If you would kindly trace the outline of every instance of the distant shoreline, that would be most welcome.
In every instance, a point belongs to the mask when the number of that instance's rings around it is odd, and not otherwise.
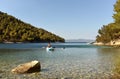
[[[15,44],[28,43],[49,43],[47,42],[0,42],[0,44]],[[53,43],[66,43],[64,42],[50,42]]]
[[[64,42],[67,43],[90,43],[88,42]]]
[[[3,43],[49,43],[47,42],[0,42]],[[50,42],[53,43],[90,43],[88,42]]]

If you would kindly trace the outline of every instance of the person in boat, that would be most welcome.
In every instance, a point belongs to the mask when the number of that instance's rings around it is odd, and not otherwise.
[[[49,51],[54,51],[54,49],[49,42],[46,48],[48,52]]]
[[[49,49],[51,46],[51,44],[49,42],[47,46]]]

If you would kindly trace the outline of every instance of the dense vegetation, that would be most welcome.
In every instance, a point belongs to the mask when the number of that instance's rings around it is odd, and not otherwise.
[[[114,22],[107,25],[103,25],[103,27],[102,28],[98,30],[98,34],[100,35],[97,35],[96,40],[98,42],[109,43],[107,42],[113,41],[117,39],[120,39],[120,0],[117,0],[115,5],[114,6],[114,11],[115,11],[113,15]]]
[[[1,12],[0,13],[0,42],[64,42],[64,39],[58,36],[43,29],[39,28],[37,28],[33,26],[18,19],[17,19],[14,17],[5,13]]]

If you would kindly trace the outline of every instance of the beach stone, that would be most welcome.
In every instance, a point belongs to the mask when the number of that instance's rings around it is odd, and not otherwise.
[[[19,65],[10,71],[13,73],[18,74],[29,73],[40,72],[41,70],[41,66],[39,61],[35,60],[33,61]]]
[[[60,79],[72,79],[72,77],[66,77],[64,78],[64,77]]]
[[[0,69],[0,73],[3,73],[2,69],[1,71]]]

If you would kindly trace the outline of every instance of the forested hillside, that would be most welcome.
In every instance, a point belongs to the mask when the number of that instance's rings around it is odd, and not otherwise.
[[[115,5],[114,6],[114,11],[115,11],[113,15],[114,22],[107,25],[103,25],[103,26],[100,30],[99,28],[98,34],[96,38],[96,40],[97,42],[108,43],[108,42],[120,39],[120,0],[117,0]]]
[[[64,39],[63,38],[56,35],[45,30],[41,28],[37,28],[31,25],[20,20],[15,18],[15,17],[12,16],[7,14],[8,13],[4,13],[0,11],[0,42],[64,42]]]

